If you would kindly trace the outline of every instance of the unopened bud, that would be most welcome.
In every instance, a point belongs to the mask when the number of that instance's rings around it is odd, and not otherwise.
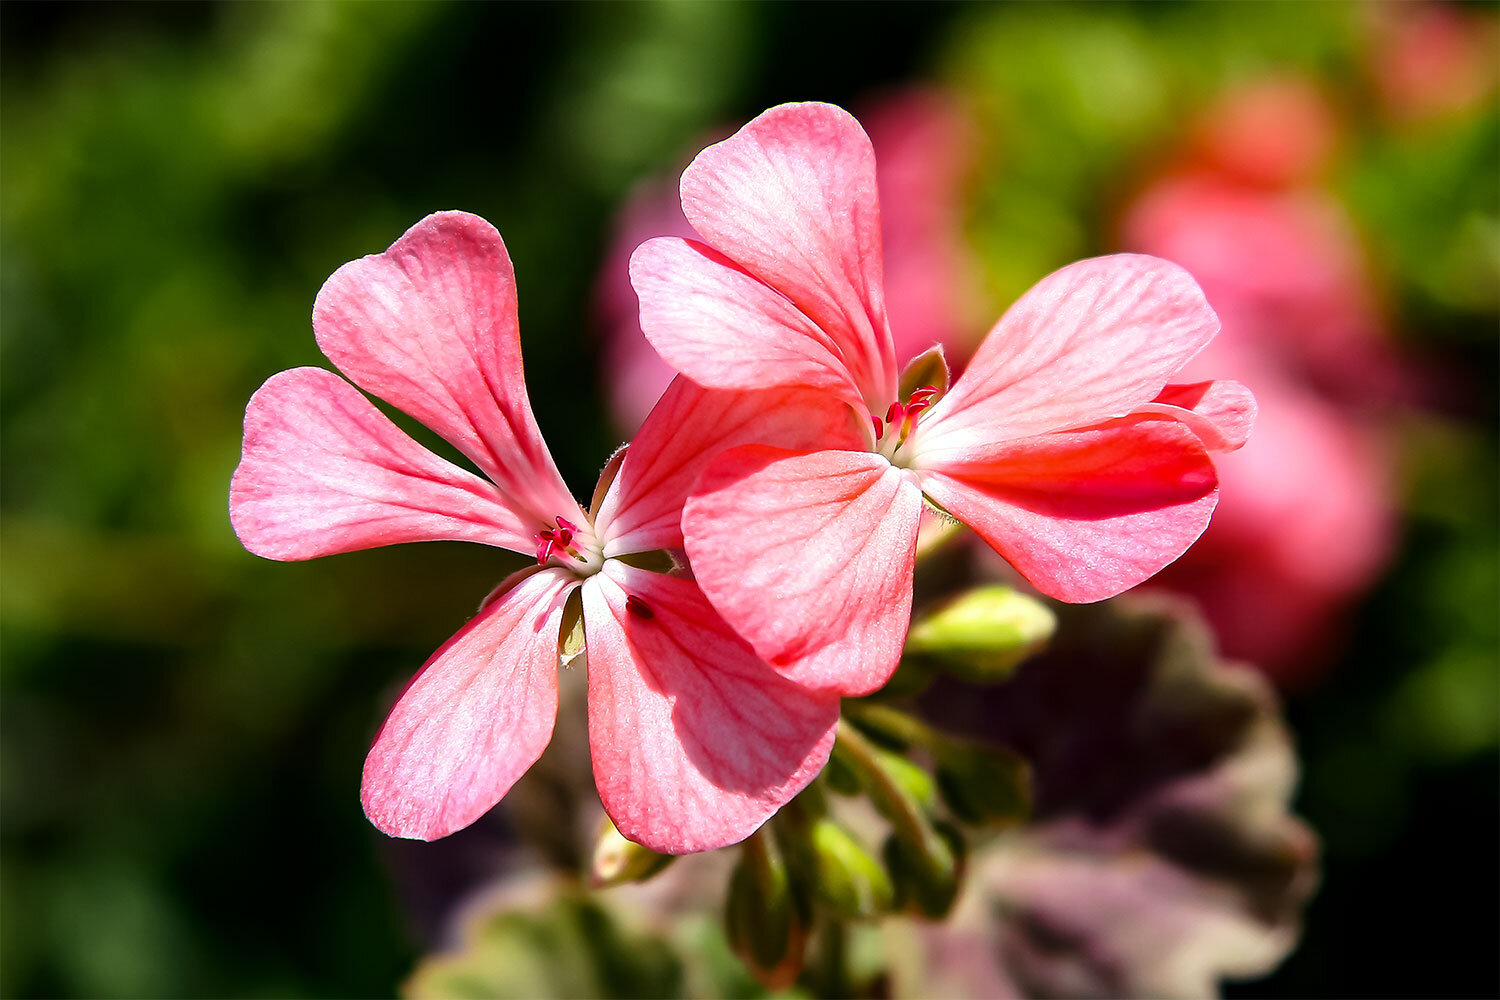
[[[762,829],[746,841],[742,856],[731,877],[726,905],[726,930],[730,945],[756,979],[768,990],[782,989],[794,983],[802,967],[806,941],[806,932],[794,899],[787,870],[770,841],[769,830]]]
[[[956,899],[961,882],[965,848],[962,836],[957,829],[946,823],[936,823],[920,841],[894,834],[885,842],[883,854],[893,882],[897,907],[917,915],[937,920],[946,915]]]
[[[1023,822],[1030,811],[1031,799],[1030,767],[1023,758],[1009,750],[966,741],[953,740],[946,743],[937,750],[937,783],[944,800],[957,818],[972,826],[1007,827]]]
[[[595,847],[592,860],[591,883],[593,888],[600,889],[648,879],[661,871],[674,860],[674,856],[659,854],[624,837],[610,820],[606,817]]]
[[[889,875],[878,861],[842,827],[827,818],[815,822],[809,831],[815,867],[816,891],[820,899],[843,919],[861,919],[873,917],[890,909],[894,901],[894,889]]]
[[[1005,586],[985,586],[972,589],[915,623],[907,636],[906,655],[932,661],[947,671],[965,679],[981,682],[993,682],[1005,679],[1024,659],[1041,649],[1050,640],[1056,625],[1054,614],[1040,602]]]

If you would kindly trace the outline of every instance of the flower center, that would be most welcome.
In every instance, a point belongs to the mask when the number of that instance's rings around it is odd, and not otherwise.
[[[551,564],[566,568],[581,576],[591,575],[603,567],[601,547],[595,538],[591,528],[582,528],[558,515],[555,519],[556,528],[544,530],[535,536],[538,546],[536,563],[540,566]]]
[[[918,416],[933,403],[937,390],[934,386],[926,385],[914,390],[906,402],[892,402],[883,420],[871,413],[870,417],[876,438],[875,451],[898,465],[897,455],[917,425]]]

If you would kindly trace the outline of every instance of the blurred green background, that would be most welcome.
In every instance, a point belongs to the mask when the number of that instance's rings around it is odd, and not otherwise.
[[[1106,248],[1115,203],[1189,117],[1223,87],[1264,70],[1305,74],[1345,97],[1354,137],[1329,185],[1350,211],[1375,262],[1390,320],[1428,387],[1399,421],[1400,548],[1359,613],[1339,661],[1287,705],[1306,764],[1299,810],[1326,838],[1326,874],[1300,950],[1271,978],[1231,988],[1234,996],[1496,994],[1499,687],[1497,683],[1497,264],[1500,260],[1500,133],[1492,95],[1421,128],[1387,121],[1369,101],[1369,9],[1346,4],[1042,6],[665,3],[510,5],[343,3],[5,5],[0,12],[0,415],[3,419],[0,756],[0,992],[7,996],[388,995],[432,940],[420,893],[398,894],[392,876],[421,863],[421,846],[386,844],[361,816],[357,793],[363,752],[390,696],[520,558],[475,546],[432,544],[281,566],[245,554],[229,529],[225,501],[246,399],[274,371],[321,361],[308,328],[313,295],[339,263],[382,248],[428,211],[467,208],[497,224],[515,261],[532,404],[564,475],[581,496],[617,440],[599,393],[591,298],[618,206],[641,177],[674,169],[698,137],[790,98],[856,104],[878,90],[926,80],[968,95],[1009,150],[980,188],[970,224],[996,308],[1053,266]]]

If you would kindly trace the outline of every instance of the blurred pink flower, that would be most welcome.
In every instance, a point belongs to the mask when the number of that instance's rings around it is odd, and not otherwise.
[[[1381,104],[1396,118],[1423,119],[1471,110],[1493,93],[1500,78],[1500,61],[1496,55],[1500,42],[1500,22],[1495,17],[1493,5],[1464,5],[1428,2],[1373,4],[1367,12],[1371,25],[1370,69]]]
[[[884,248],[886,305],[898,357],[909,357],[935,344],[943,344],[951,357],[965,355],[970,332],[980,322],[977,272],[962,235],[963,181],[972,161],[975,140],[969,119],[951,98],[937,90],[909,89],[872,100],[863,121],[878,158]],[[637,428],[675,373],[650,346],[640,331],[637,299],[628,279],[628,262],[637,245],[654,236],[697,236],[683,214],[675,183],[654,179],[637,188],[622,212],[596,290],[597,323],[603,337],[601,370],[616,424],[628,431]]]
[[[683,211],[705,242],[666,236],[643,243],[630,262],[646,336],[664,359],[697,383],[718,390],[800,389],[846,404],[863,431],[799,451],[759,444],[726,450],[708,464],[683,513],[683,534],[696,577],[714,607],[769,662],[799,682],[857,695],[879,688],[897,665],[909,621],[917,526],[924,496],[973,529],[1042,591],[1067,601],[1099,601],[1139,583],[1179,556],[1202,532],[1216,501],[1216,478],[1205,447],[1237,447],[1253,418],[1253,399],[1236,383],[1170,388],[1167,381],[1214,336],[1218,323],[1191,277],[1177,266],[1146,256],[1124,255],[1077,262],[1041,280],[999,320],[955,386],[901,387],[883,292],[880,209],[872,145],[853,117],[827,104],[793,104],[768,110],[729,139],[703,151],[681,177]]]
[[[1380,406],[1406,394],[1408,381],[1395,356],[1362,247],[1343,207],[1312,182],[1326,165],[1313,150],[1331,151],[1336,142],[1327,106],[1312,87],[1278,80],[1234,92],[1210,109],[1191,140],[1194,157],[1150,184],[1129,208],[1122,225],[1123,247],[1175,260],[1194,274],[1221,318],[1223,334],[1188,367],[1189,373],[1232,366],[1254,387],[1262,408],[1255,442],[1218,463],[1227,494],[1202,542],[1159,581],[1199,598],[1230,656],[1251,660],[1287,680],[1327,659],[1341,611],[1371,583],[1392,550],[1394,526],[1388,464],[1372,422]]]
[[[1335,111],[1311,82],[1298,76],[1266,77],[1230,91],[1217,101],[1211,113],[1201,116],[1191,141],[1193,158],[1215,173],[1252,184],[1276,187],[1313,179],[1327,167],[1340,136]]]
[[[784,681],[725,625],[690,579],[641,569],[618,557],[680,546],[679,512],[705,452],[694,442],[717,439],[732,444],[745,419],[734,406],[798,413],[798,421],[771,421],[758,429],[788,447],[829,437],[819,418],[846,419],[788,392],[731,398],[698,409],[701,419],[691,435],[678,434],[676,408],[705,393],[685,382],[670,393],[631,447],[605,467],[591,512],[578,506],[561,480],[531,412],[522,371],[513,269],[499,233],[477,216],[449,211],[423,219],[384,253],[345,264],[323,285],[313,313],[318,346],[352,382],[429,426],[475,462],[487,480],[453,466],[405,435],[348,382],[321,368],[300,368],[273,376],[254,396],[247,410],[243,457],[231,483],[230,518],[246,549],[271,559],[296,560],[402,542],[447,539],[473,541],[536,556],[539,565],[512,575],[413,678],[377,734],[365,765],[362,800],[371,822],[390,835],[432,840],[467,826],[493,807],[550,742],[557,710],[557,668],[567,629],[581,612],[587,654],[589,731],[594,774],[603,805],[623,834],[658,851],[678,853],[720,847],[748,836],[822,769],[832,747],[839,700]]]

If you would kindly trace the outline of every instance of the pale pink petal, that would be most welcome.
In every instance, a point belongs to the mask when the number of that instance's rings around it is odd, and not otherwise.
[[[313,310],[314,329],[320,348],[355,384],[418,419],[455,445],[541,526],[559,515],[580,524],[581,512],[560,477],[538,429],[529,404],[522,369],[514,272],[499,233],[483,219],[462,212],[444,212],[422,219],[385,252],[345,264],[322,287]]]
[[[825,103],[786,104],[764,112],[729,139],[704,149],[683,174],[681,188],[684,214],[704,240],[783,294],[835,341],[869,408],[882,411],[894,397],[897,368],[884,304],[880,214],[874,153],[860,124],[844,110]]]
[[[397,543],[436,540],[468,540],[526,552],[531,546],[528,523],[493,485],[446,462],[407,436],[353,387],[333,373],[317,368],[301,368],[274,375],[252,398],[246,412],[242,458],[230,485],[230,518],[239,539],[250,552],[277,560],[296,560]]]
[[[1042,592],[1066,602],[1083,603],[1111,597],[1143,581],[1180,556],[1203,533],[1218,497],[1215,470],[1201,442],[1183,423],[1137,416],[1081,429],[1036,436],[993,448],[981,459],[928,464],[919,472],[923,491],[952,515],[973,529]]]
[[[1172,376],[1218,331],[1218,320],[1190,275],[1178,266],[1150,256],[1122,254],[1080,261],[1047,276],[1016,302],[993,328],[958,382],[923,420],[919,444],[924,453],[962,453],[977,444],[1084,426],[1124,415],[1156,398]]]
[[[862,448],[867,442],[866,432],[848,406],[828,394],[807,390],[783,389],[754,392],[708,391],[679,375],[668,388],[629,447],[623,465],[595,519],[595,530],[608,556],[659,549],[682,549],[681,510],[703,467],[720,452],[749,442],[793,449]]]
[[[683,513],[687,550],[696,579],[716,609],[773,666],[797,682],[850,695],[866,694],[882,686],[897,666],[909,623],[916,541],[922,501],[914,475],[869,452],[829,451],[802,453],[748,445],[725,453],[708,465]]]
[[[1216,380],[1185,385],[1168,385],[1153,402],[1137,409],[1136,413],[1157,413],[1180,420],[1191,428],[1209,451],[1236,451],[1246,443],[1258,413],[1255,398],[1248,388],[1240,383],[1228,380]]]
[[[378,732],[365,764],[362,791],[363,810],[375,826],[393,836],[431,840],[467,827],[495,805],[537,759],[550,741],[557,710],[558,635],[566,597],[578,580],[559,570],[526,570],[512,578],[510,589],[487,606],[430,659],[408,686]]]
[[[589,732],[594,775],[603,806],[624,836],[662,853],[684,853],[715,849],[745,839],[822,770],[832,748],[839,709],[836,695],[809,691],[778,676],[715,614],[694,583],[609,561],[602,573],[587,580],[583,592],[589,680]]]
[[[809,388],[836,394],[857,408],[864,406],[860,391],[840,355],[840,347],[782,295],[717,251],[696,241],[665,237],[644,242],[631,258],[630,275],[639,298],[641,329],[654,348],[669,365],[703,386],[720,389]]]

